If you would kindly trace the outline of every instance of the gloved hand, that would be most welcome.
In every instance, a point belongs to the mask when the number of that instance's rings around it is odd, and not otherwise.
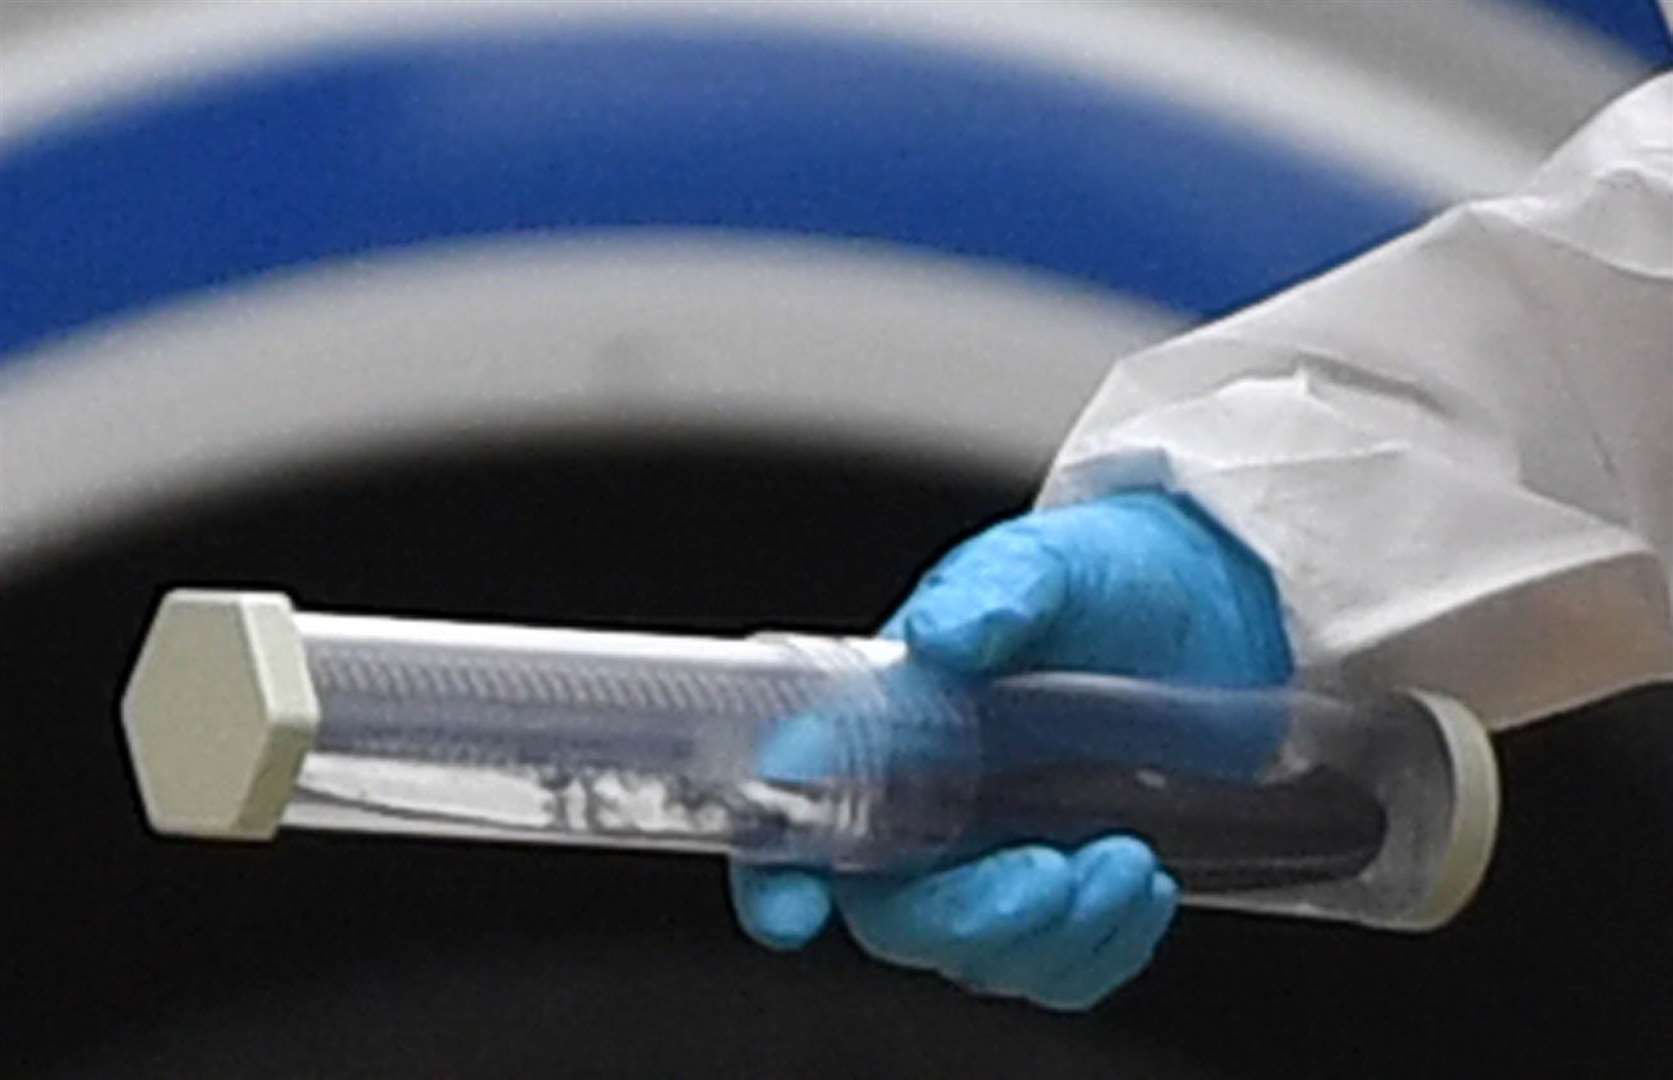
[[[997,525],[956,548],[929,573],[881,633],[904,638],[915,657],[963,674],[986,675],[1025,669],[1082,670],[1222,686],[1267,685],[1287,680],[1292,665],[1271,577],[1257,558],[1193,507],[1161,492],[1135,491],[1076,506],[1031,513]],[[756,940],[777,950],[798,948],[817,934],[836,908],[860,946],[881,960],[933,970],[973,990],[1025,998],[1056,1009],[1086,1009],[1142,970],[1172,919],[1178,890],[1145,843],[1114,835],[1065,853],[1038,845],[1012,848],[914,879],[823,875],[796,869],[731,868],[732,895],[741,926]]]

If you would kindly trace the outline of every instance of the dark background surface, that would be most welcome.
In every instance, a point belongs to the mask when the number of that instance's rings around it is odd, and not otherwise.
[[[766,626],[866,631],[897,601],[930,554],[957,536],[1026,505],[1032,480],[957,473],[938,463],[675,439],[658,444],[552,443],[440,460],[405,459],[248,491],[158,519],[0,585],[0,648],[8,738],[0,778],[6,809],[0,1070],[23,1076],[164,1077],[678,1075],[1295,1077],[1299,1076],[1664,1076],[1673,1044],[1673,691],[1650,690],[1500,740],[1507,797],[1499,858],[1479,901],[1455,926],[1427,938],[1186,911],[1149,974],[1092,1013],[1071,1017],[970,997],[930,977],[875,965],[835,933],[797,957],[774,956],[747,943],[732,925],[718,861],[288,834],[273,846],[210,846],[159,840],[145,831],[121,745],[115,703],[156,598],[178,582],[283,587],[302,605],[562,624],[741,632]]]

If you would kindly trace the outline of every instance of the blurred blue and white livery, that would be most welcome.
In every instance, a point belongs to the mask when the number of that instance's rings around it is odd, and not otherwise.
[[[1653,0],[1049,2],[818,3],[8,3],[0,16],[0,567],[18,564],[162,506],[288,470],[433,444],[512,439],[556,431],[761,436],[920,455],[1014,472],[1037,472],[1114,357],[1342,261],[1459,198],[1507,188],[1596,107],[1673,58]]]

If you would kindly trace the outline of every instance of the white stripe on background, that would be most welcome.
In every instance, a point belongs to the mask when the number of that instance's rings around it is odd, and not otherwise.
[[[7,73],[0,139],[18,137],[68,113],[306,50],[580,19],[695,20],[857,31],[892,39],[967,48],[1105,82],[1143,88],[1441,202],[1510,186],[1549,151],[1561,134],[1632,80],[1635,65],[1603,43],[1506,4],[1477,0],[1129,0],[1100,4],[1038,0],[943,0],[933,3],[886,3],[669,0],[655,5],[582,0],[552,5],[516,0],[390,0],[349,3],[228,1],[92,5],[82,15],[16,17],[16,30],[0,34],[0,65]]]
[[[0,367],[0,429],[6,469],[0,511],[0,566],[90,535],[136,512],[275,472],[415,446],[459,445],[570,431],[642,438],[656,430],[779,436],[814,444],[915,455],[1027,474],[1039,473],[1113,359],[1181,328],[1178,317],[1045,277],[876,245],[720,233],[634,232],[583,240],[530,237],[439,244],[274,274],[83,332]]]

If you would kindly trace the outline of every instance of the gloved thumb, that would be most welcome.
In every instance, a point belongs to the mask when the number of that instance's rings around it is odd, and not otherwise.
[[[990,529],[955,549],[924,578],[912,595],[880,631],[882,636],[905,640],[911,652],[943,668],[966,674],[984,674],[1005,670],[1028,646],[1046,634],[1067,598],[1067,571],[1056,554],[1049,550],[1025,519]]]

